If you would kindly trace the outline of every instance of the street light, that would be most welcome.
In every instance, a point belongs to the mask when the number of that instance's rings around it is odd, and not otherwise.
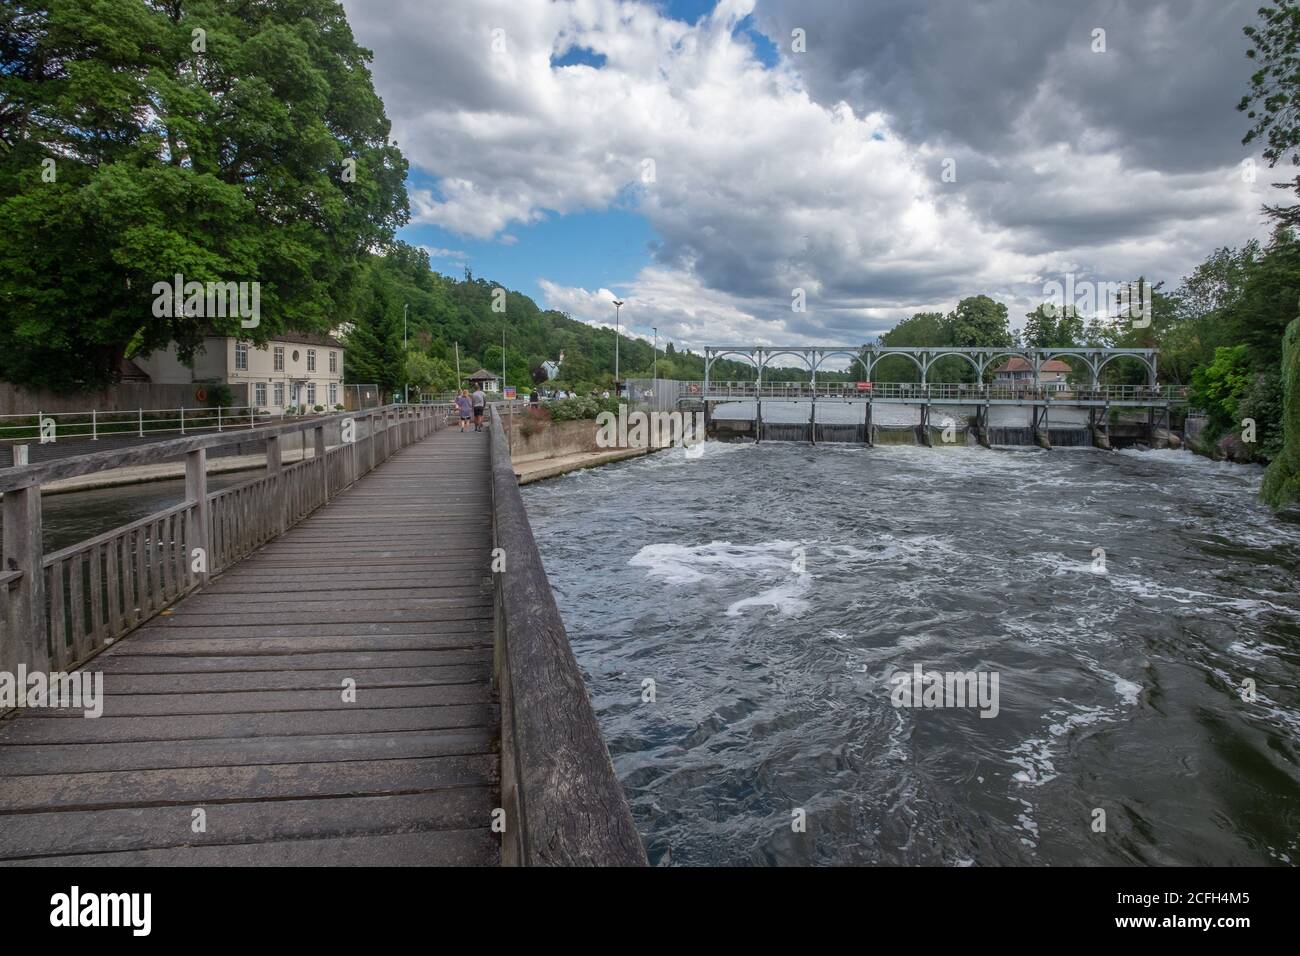
[[[652,327],[654,334],[654,345],[653,368],[652,379],[657,382],[657,327]]]
[[[403,351],[404,375],[407,367],[407,325],[409,313],[409,303],[404,303],[404,310],[403,339]],[[403,404],[409,404],[409,378],[404,385],[404,400]]]
[[[624,302],[619,300],[613,300],[616,310],[616,326],[615,330],[616,334],[615,351],[615,386],[616,392],[618,391],[619,373],[619,312]]]

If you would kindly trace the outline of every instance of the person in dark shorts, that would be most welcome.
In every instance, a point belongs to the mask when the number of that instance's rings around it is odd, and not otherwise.
[[[465,432],[471,416],[471,400],[467,389],[462,389],[460,393],[456,398],[454,402],[459,416],[460,430]]]
[[[481,388],[477,388],[471,396],[476,433],[482,431],[484,408],[486,401],[486,397]]]

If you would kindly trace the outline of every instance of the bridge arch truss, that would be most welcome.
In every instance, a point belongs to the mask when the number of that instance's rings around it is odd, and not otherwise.
[[[809,370],[813,385],[827,358],[848,356],[850,370],[855,361],[864,372],[866,380],[871,380],[878,363],[889,356],[901,356],[913,362],[921,373],[921,383],[925,384],[931,368],[944,358],[955,356],[967,361],[980,381],[1001,360],[1018,357],[1028,362],[1036,381],[1044,364],[1054,359],[1072,359],[1083,364],[1089,373],[1091,385],[1097,386],[1102,369],[1118,358],[1129,357],[1138,360],[1146,371],[1149,387],[1157,385],[1158,351],[1154,349],[1085,347],[1045,349],[1009,347],[1004,348],[902,347],[872,345],[854,346],[784,346],[729,345],[725,346],[705,346],[705,390],[713,376],[714,364],[720,359],[731,356],[746,360],[756,367],[759,385],[763,382],[764,373],[777,357],[794,356]]]

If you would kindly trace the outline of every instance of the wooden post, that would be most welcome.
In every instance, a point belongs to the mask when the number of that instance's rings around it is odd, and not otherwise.
[[[40,485],[35,484],[6,492],[3,497],[3,543],[0,549],[4,556],[5,570],[22,572],[16,588],[10,595],[15,632],[3,635],[6,646],[0,654],[0,660],[26,664],[29,670],[47,673],[51,664],[47,634],[42,539],[42,517]]]
[[[319,463],[320,479],[321,483],[322,503],[328,502],[329,496],[329,488],[326,451],[325,430],[323,425],[318,425],[313,429],[314,457]]]
[[[376,461],[376,444],[377,440],[376,413],[372,412],[368,417],[369,445],[369,466],[368,471],[372,471],[375,467]]]
[[[271,497],[273,512],[270,516],[270,525],[277,535],[285,529],[287,521],[285,513],[285,492],[283,480],[280,476],[282,469],[282,453],[279,435],[268,435],[266,439],[266,452],[267,474],[276,476],[273,492]]]
[[[186,539],[190,549],[187,563],[193,568],[194,548],[202,548],[204,570],[199,575],[199,585],[206,585],[209,581],[212,565],[209,528],[210,524],[206,474],[206,449],[200,448],[188,453],[186,457],[186,500],[194,506],[188,512]],[[191,582],[194,572],[190,571]]]

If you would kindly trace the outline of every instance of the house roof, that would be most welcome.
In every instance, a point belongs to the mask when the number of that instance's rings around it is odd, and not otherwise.
[[[1011,358],[1002,365],[994,369],[995,373],[1032,371],[1032,364],[1022,357],[1016,356]],[[1042,363],[1039,368],[1040,372],[1072,372],[1071,367],[1065,362],[1055,359],[1051,359]]]
[[[467,377],[469,381],[478,381],[497,380],[498,377],[485,369],[480,369]]]
[[[268,337],[268,343],[279,343],[309,345],[341,349],[346,349],[345,344],[332,336],[287,329]],[[228,338],[236,337],[223,332],[208,329],[205,334],[209,337]]]

